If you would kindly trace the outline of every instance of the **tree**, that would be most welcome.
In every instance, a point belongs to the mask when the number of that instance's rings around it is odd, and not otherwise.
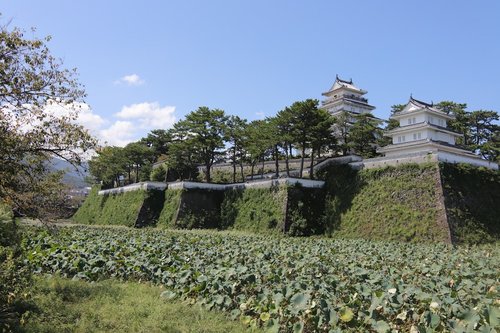
[[[289,161],[292,155],[292,144],[293,138],[291,134],[292,128],[292,113],[289,107],[288,107],[278,112],[275,118],[274,123],[276,134],[277,139],[278,137],[278,145],[284,152],[285,159],[286,173],[288,177],[290,176]]]
[[[153,150],[144,144],[139,141],[131,143],[124,147],[123,152],[124,157],[129,166],[129,170],[133,168],[135,175],[134,182],[138,182],[144,180],[149,180],[149,174],[151,170],[151,166],[154,161],[155,154]],[[130,175],[130,170],[129,173],[129,183],[131,182]],[[142,178],[139,176],[142,170]]]
[[[18,184],[26,184],[22,191],[37,191],[39,183],[45,179],[49,172],[48,166],[52,158],[59,157],[76,166],[80,164],[86,152],[95,148],[96,142],[84,128],[75,123],[85,95],[83,88],[76,79],[76,71],[64,69],[60,60],[52,56],[46,44],[51,38],[29,40],[24,37],[22,31],[16,28],[9,30],[3,26],[0,31],[0,196],[21,211],[28,211],[32,203],[23,199]],[[53,112],[54,107],[65,112]]]
[[[470,149],[472,148],[468,146],[471,144],[470,139],[471,134],[470,133],[469,114],[466,110],[468,104],[462,103],[458,103],[450,101],[444,101],[437,103],[435,107],[446,113],[455,116],[455,119],[448,122],[447,127],[448,127],[458,133],[462,134],[463,136],[457,140],[457,144],[463,145],[465,148]]]
[[[20,29],[2,26],[0,30],[0,205],[12,208],[20,214],[28,214],[45,222],[50,219],[59,217],[61,210],[68,207],[67,198],[64,187],[61,183],[61,173],[50,173],[50,163],[54,157],[62,158],[75,166],[79,165],[86,152],[95,148],[96,142],[83,127],[75,124],[81,103],[85,94],[83,88],[76,79],[76,72],[63,69],[61,61],[52,56],[46,44],[51,39],[26,39]],[[10,224],[0,220],[0,247],[4,250],[0,259],[0,312],[2,319],[16,318],[16,309],[11,306],[17,302],[28,282],[30,274],[23,266],[20,238],[16,233],[15,221],[10,217]],[[0,320],[0,330],[9,332],[12,327],[5,320]],[[55,106],[65,112],[53,112]]]
[[[311,128],[311,143],[310,141],[311,149],[311,155],[310,170],[309,174],[311,179],[315,178],[314,177],[313,169],[314,165],[314,158],[315,152],[320,159],[322,150],[332,151],[331,150],[335,151],[336,142],[337,142],[336,138],[333,133],[332,128],[335,122],[335,118],[327,111],[322,109],[317,109],[317,118],[315,124]]]
[[[120,179],[127,171],[129,179],[131,170],[128,165],[130,165],[125,157],[123,147],[108,146],[97,150],[97,155],[93,157],[89,162],[89,168],[90,174],[94,177],[96,181],[102,183],[103,188],[109,188],[120,185]]]
[[[342,155],[348,155],[351,146],[350,143],[350,139],[349,132],[352,125],[352,117],[349,112],[343,111],[335,117],[335,122],[333,126],[333,132],[335,137],[337,138],[339,147],[342,151]]]
[[[321,123],[325,121],[325,116],[323,112],[318,109],[319,100],[313,99],[306,99],[306,100],[293,103],[290,107],[291,125],[291,134],[293,141],[301,151],[301,160],[299,176],[302,177],[304,166],[304,161],[307,149],[311,147],[311,143],[314,139],[314,128],[317,128]]]
[[[264,172],[264,165],[266,158],[272,150],[273,145],[270,140],[269,132],[272,126],[267,118],[266,120],[255,120],[249,123],[246,130],[246,150],[248,154],[247,157],[247,162],[249,162],[251,166],[251,179],[253,179],[255,166],[259,161],[262,162],[262,167],[261,172],[262,176]]]
[[[188,140],[185,142],[188,144],[187,148],[196,154],[204,166],[205,177],[207,182],[211,182],[211,167],[218,159],[223,154],[224,142],[226,138],[227,123],[228,119],[223,110],[217,109],[210,109],[207,107],[199,107],[197,110],[190,113],[186,116],[185,120],[181,121],[176,124],[178,128],[182,128],[187,131]]]
[[[139,142],[149,147],[153,152],[153,157],[155,163],[158,159],[162,157],[167,155],[169,146],[172,141],[171,135],[169,131],[162,129],[155,129],[150,132],[146,137],[141,139]]]
[[[445,112],[455,116],[454,120],[449,121],[448,127],[463,135],[456,142],[461,145],[466,149],[480,154],[487,160],[494,161],[498,158],[498,134],[500,127],[498,124],[499,116],[496,111],[486,110],[479,110],[470,112],[466,111],[467,104],[463,103],[458,103],[450,101],[442,101],[435,106]]]
[[[233,168],[233,182],[236,182],[236,165],[239,164],[242,180],[244,181],[243,165],[243,161],[246,153],[244,148],[245,146],[245,131],[248,124],[246,119],[242,119],[237,116],[230,116],[227,122],[227,139],[230,144],[231,145],[229,149],[231,153],[231,161]]]
[[[470,145],[473,150],[478,152],[486,159],[493,161],[496,159],[497,155],[496,151],[498,147],[494,140],[498,138],[498,134],[500,131],[500,125],[497,124],[499,117],[498,112],[487,110],[478,110],[468,114],[470,135]]]
[[[376,148],[378,139],[382,137],[381,131],[378,127],[379,121],[373,118],[371,114],[366,113],[364,114],[360,114],[355,117],[356,121],[351,128],[349,133],[350,141],[350,145],[353,151],[365,158],[370,158],[376,156]]]

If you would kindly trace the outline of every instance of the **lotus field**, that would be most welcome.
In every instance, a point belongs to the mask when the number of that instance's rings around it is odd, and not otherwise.
[[[454,248],[441,244],[430,245],[317,238],[288,238],[205,231],[164,231],[152,229],[135,230],[118,228],[65,227],[49,233],[43,229],[33,228],[27,229],[24,245],[27,251],[27,259],[36,273],[48,273],[94,281],[109,278],[148,281],[165,286],[162,296],[166,301],[174,299],[201,304],[208,308],[225,311],[232,319],[273,332],[368,332],[439,332],[443,331],[466,332],[476,331],[495,332],[499,325],[499,295],[500,247],[496,245]]]

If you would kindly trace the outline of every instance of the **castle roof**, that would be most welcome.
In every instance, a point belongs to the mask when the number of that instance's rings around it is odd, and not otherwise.
[[[454,116],[443,111],[435,107],[433,103],[429,103],[418,100],[411,96],[408,102],[401,112],[397,112],[390,117],[393,119],[397,119],[407,115],[411,113],[416,113],[425,112],[434,114],[443,118],[451,120],[456,118]]]
[[[331,93],[337,90],[342,88],[350,90],[357,93],[364,94],[368,92],[359,88],[354,85],[352,79],[349,80],[349,81],[342,79],[337,75],[336,74],[336,79],[334,83],[330,89],[328,91],[323,93],[322,95],[326,96],[331,95]]]

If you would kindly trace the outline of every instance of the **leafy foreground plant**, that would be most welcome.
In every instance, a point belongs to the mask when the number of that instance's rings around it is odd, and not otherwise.
[[[49,272],[93,281],[111,277],[127,280],[146,280],[163,285],[168,289],[161,295],[167,299],[182,299],[208,307],[229,312],[231,317],[253,327],[260,326],[275,332],[316,332],[367,331],[386,332],[392,330],[420,332],[446,331],[463,332],[478,330],[482,332],[494,332],[499,323],[499,294],[500,248],[496,245],[455,249],[440,244],[425,245],[355,240],[307,239],[282,238],[202,231],[192,232],[180,231],[138,230],[79,227],[60,229],[58,235],[50,235],[39,229],[28,229],[24,244],[29,262],[36,272]]]

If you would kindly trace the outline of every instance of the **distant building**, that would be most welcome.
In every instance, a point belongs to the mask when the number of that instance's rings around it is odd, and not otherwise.
[[[455,132],[447,126],[449,121],[455,119],[453,115],[444,112],[434,107],[433,104],[426,103],[410,97],[409,101],[403,110],[392,115],[391,119],[399,121],[399,126],[384,133],[388,136],[392,138],[392,144],[379,148],[377,151],[386,157],[395,159],[413,155],[424,154],[436,154],[439,161],[454,163],[467,163],[494,169],[498,169],[498,165],[483,159],[471,152],[456,146],[456,139],[463,135]]]
[[[352,115],[356,115],[369,113],[376,108],[369,104],[367,99],[362,96],[368,92],[357,87],[353,84],[352,79],[348,81],[340,79],[337,75],[333,86],[326,92],[321,94],[326,97],[322,103],[321,108],[327,110],[334,116],[338,116],[345,112]]]

